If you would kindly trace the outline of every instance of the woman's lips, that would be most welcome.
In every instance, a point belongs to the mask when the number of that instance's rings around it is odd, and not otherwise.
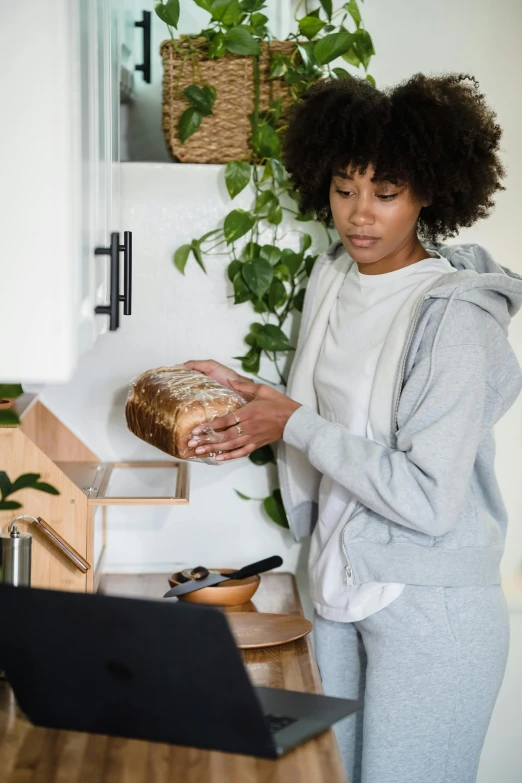
[[[367,238],[363,239],[348,235],[348,239],[357,247],[371,247],[377,242],[379,238]]]

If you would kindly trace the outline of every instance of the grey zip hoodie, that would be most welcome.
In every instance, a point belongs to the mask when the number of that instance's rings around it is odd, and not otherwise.
[[[381,400],[384,393],[392,395],[390,407],[370,403],[370,419],[374,440],[351,434],[348,428],[320,417],[313,385],[313,371],[333,302],[352,261],[338,240],[316,261],[307,287],[297,347],[285,393],[303,405],[290,416],[278,447],[277,460],[282,498],[295,540],[310,534],[317,518],[320,475],[328,474],[357,497],[359,507],[344,529],[341,543],[353,585],[371,581],[446,586],[501,583],[500,563],[505,543],[507,515],[494,472],[495,443],[492,427],[513,404],[522,388],[522,371],[508,340],[509,321],[522,305],[522,277],[495,262],[487,251],[477,245],[426,245],[448,259],[456,270],[433,282],[418,296],[405,341],[398,346],[390,329],[376,372],[372,396]],[[379,420],[378,411],[393,410],[392,420]],[[396,379],[390,388],[390,374]]]

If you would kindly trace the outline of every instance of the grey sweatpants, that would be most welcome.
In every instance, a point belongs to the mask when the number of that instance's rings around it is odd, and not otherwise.
[[[509,618],[506,600],[501,585],[461,587],[441,587],[406,585],[401,595],[386,607],[360,621],[349,623],[334,622],[315,615],[315,646],[325,694],[365,700],[363,710],[337,723],[334,727],[341,754],[351,783],[475,783],[481,750],[504,674],[509,649]]]

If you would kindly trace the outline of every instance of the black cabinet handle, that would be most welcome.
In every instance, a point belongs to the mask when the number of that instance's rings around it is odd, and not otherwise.
[[[131,315],[132,303],[132,232],[128,231],[124,231],[124,244],[118,248],[124,253],[124,294],[119,296],[119,301],[124,302],[124,307],[123,311],[124,315]]]
[[[110,255],[110,293],[108,305],[99,305],[95,307],[95,313],[109,315],[109,329],[113,331],[117,330],[119,326],[119,252],[120,248],[119,243],[119,232],[111,232],[111,242],[109,247],[99,247],[95,248],[95,255]]]
[[[142,21],[134,23],[134,26],[143,29],[143,64],[135,66],[135,70],[143,72],[144,81],[149,84],[151,83],[151,11],[143,11],[143,16]]]

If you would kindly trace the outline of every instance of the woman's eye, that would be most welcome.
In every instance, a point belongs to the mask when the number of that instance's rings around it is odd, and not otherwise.
[[[380,195],[379,198],[386,201],[389,200],[391,200],[397,196],[399,194],[389,194],[385,195]]]
[[[347,191],[344,191],[337,188],[336,191],[339,194],[343,196],[347,196],[351,195],[351,192]]]

